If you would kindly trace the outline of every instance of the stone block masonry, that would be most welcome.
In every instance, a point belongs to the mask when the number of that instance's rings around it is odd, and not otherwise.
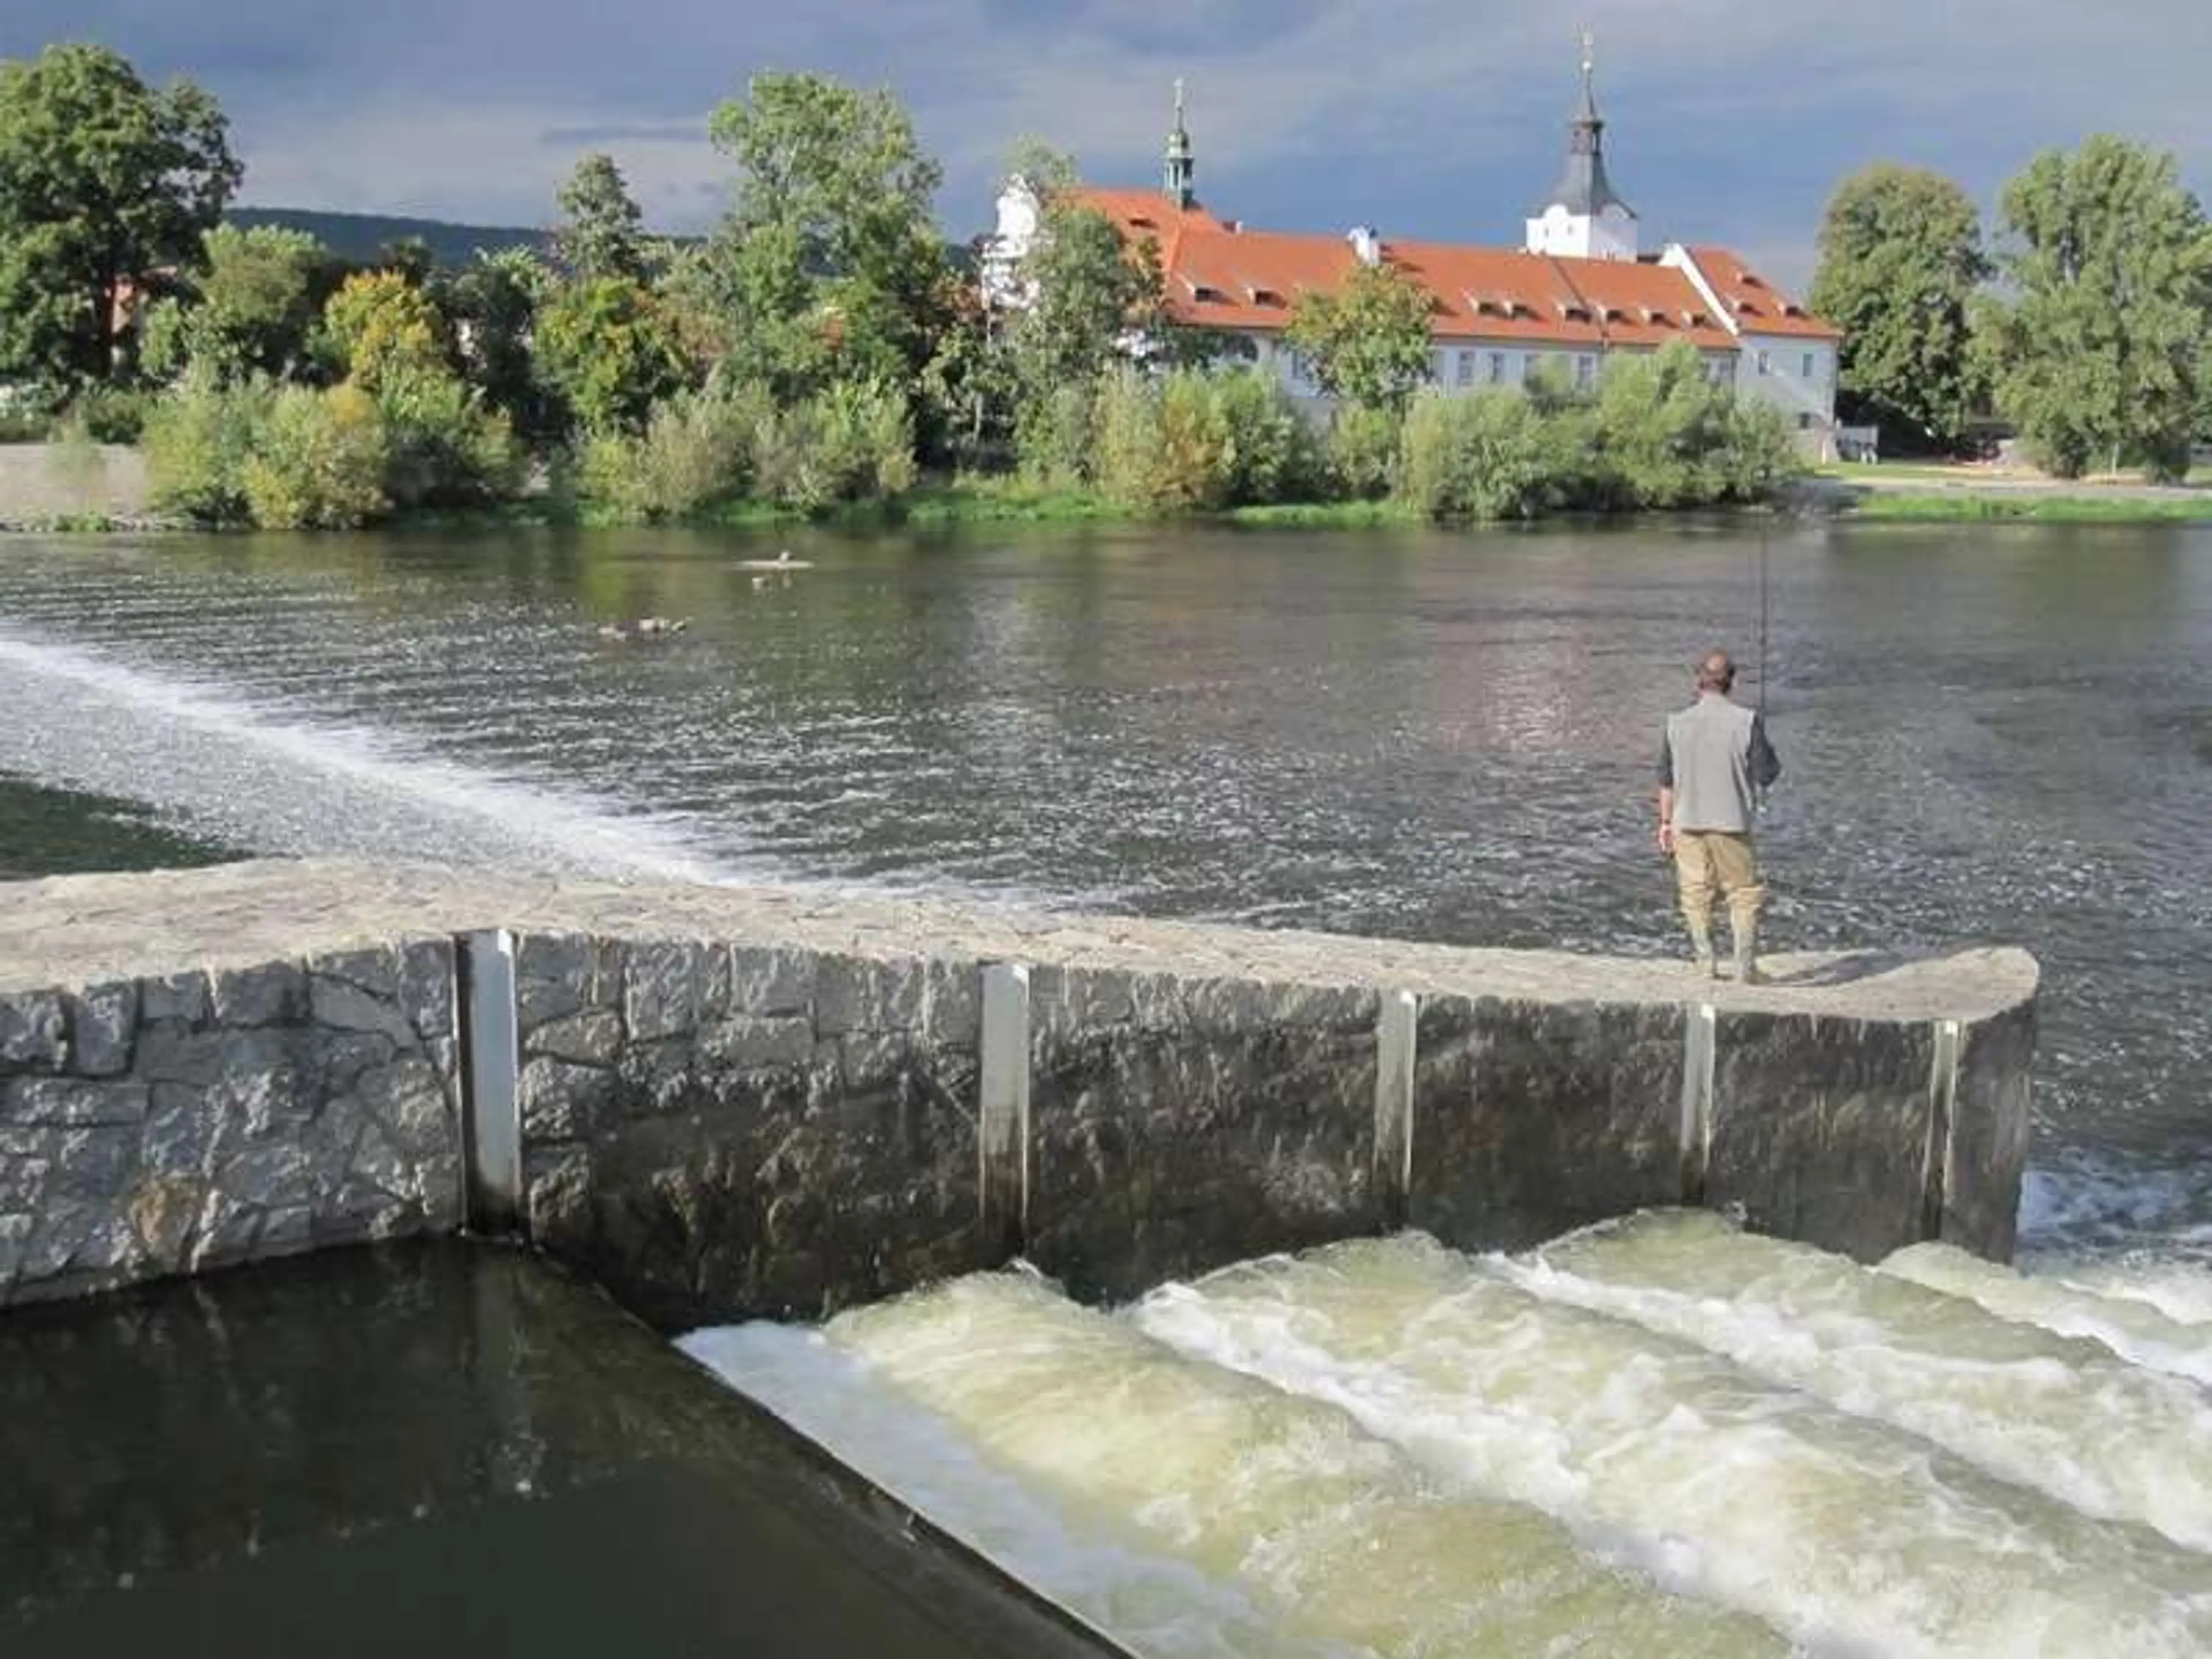
[[[1868,1258],[1926,1236],[2007,1255],[2025,1158],[2036,967],[2020,951],[1982,950],[1938,961],[1785,958],[1771,986],[1715,984],[1676,964],[1033,913],[875,893],[565,884],[432,867],[271,862],[155,875],[76,878],[0,887],[0,1304],[366,1238],[513,1225],[665,1326],[821,1312],[1024,1255],[1080,1294],[1112,1299],[1245,1256],[1413,1224],[1462,1248],[1516,1246],[1639,1206],[1699,1201],[1739,1208],[1752,1225]]]

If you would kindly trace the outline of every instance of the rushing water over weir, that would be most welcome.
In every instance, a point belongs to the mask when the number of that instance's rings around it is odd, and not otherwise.
[[[836,1318],[819,1334],[756,1325],[697,1333],[684,1346],[726,1379],[1031,1582],[1148,1654],[2050,1656],[2151,1659],[2212,1652],[2212,1401],[2199,1384],[1905,1280],[1928,1257],[1911,1251],[1881,1272],[1735,1233],[1711,1217],[1650,1216],[1569,1239],[1524,1258],[1468,1258],[1413,1236],[1243,1265],[1109,1314],[1080,1308],[1030,1275],[988,1274]],[[2142,1307],[2118,1287],[2063,1291],[2066,1317],[2139,1331]],[[1976,1290],[2040,1308],[2042,1291],[2008,1270],[1981,1269]]]

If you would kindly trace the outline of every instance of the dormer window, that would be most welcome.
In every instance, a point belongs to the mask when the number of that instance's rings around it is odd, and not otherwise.
[[[1284,306],[1285,302],[1280,293],[1273,289],[1260,285],[1248,285],[1246,290],[1249,302],[1253,305],[1278,307]]]

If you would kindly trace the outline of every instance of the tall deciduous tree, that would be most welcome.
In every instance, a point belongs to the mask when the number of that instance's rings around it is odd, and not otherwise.
[[[2191,437],[2200,411],[2208,333],[2212,333],[2212,232],[2199,202],[2180,185],[2172,156],[2110,136],[2097,136],[2073,153],[2046,151],[2008,185],[2002,202],[2008,237],[2002,260],[2008,292],[1986,305],[1986,344],[2000,409],[2016,422],[2041,464],[2061,476],[2076,477],[2094,467],[2140,465],[2159,477],[2177,477],[2187,471]]]
[[[1288,343],[1310,362],[1315,380],[1326,393],[1363,408],[1398,410],[1428,376],[1432,347],[1432,299],[1419,283],[1386,260],[1358,266],[1337,290],[1311,290],[1299,296],[1285,332]]]
[[[803,395],[829,379],[911,382],[930,359],[950,295],[945,250],[930,214],[941,170],[921,149],[908,115],[890,91],[861,91],[809,74],[771,74],[756,77],[744,96],[721,104],[709,123],[713,142],[738,168],[732,210],[716,240],[717,262],[735,350],[752,360],[740,366],[787,398]]]
[[[642,215],[616,161],[606,154],[592,154],[583,158],[556,198],[562,218],[554,234],[560,261],[575,276],[586,280],[606,277],[641,280],[646,273],[646,243]]]
[[[141,360],[149,370],[167,375],[196,366],[219,385],[230,385],[258,374],[280,379],[301,378],[310,360],[310,343],[335,279],[336,264],[327,248],[307,232],[272,225],[247,228],[224,225],[210,231],[204,240],[200,269],[190,277],[187,294],[163,301],[148,319]]]
[[[1820,264],[1809,297],[1814,309],[1844,330],[1838,390],[1861,413],[1891,433],[1943,451],[1958,447],[1978,398],[1971,325],[1973,297],[1990,273],[1977,209],[1962,187],[1927,170],[1886,163],[1865,168],[1845,180],[1831,198],[1820,234]]]
[[[226,123],[213,97],[186,81],[150,89],[122,56],[94,45],[51,46],[36,59],[0,61],[0,372],[75,382],[107,379],[115,370],[118,297],[160,267],[191,260],[235,189],[242,172],[228,149]]]

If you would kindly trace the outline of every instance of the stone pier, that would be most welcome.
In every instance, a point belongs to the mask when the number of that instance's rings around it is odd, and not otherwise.
[[[0,885],[0,1304],[367,1238],[514,1228],[672,1327],[755,1316],[806,1316],[1024,1255],[1079,1293],[1110,1298],[1245,1256],[1412,1224],[1462,1248],[1514,1247],[1642,1206],[1702,1203],[1738,1209],[1751,1226],[1868,1258],[1929,1237],[2008,1256],[2027,1146],[2037,968],[2016,950],[1907,962],[1853,955],[1778,959],[1773,983],[1750,988],[1694,978],[1686,965],[1030,912],[876,893],[567,884],[430,867],[265,861],[194,872]]]

